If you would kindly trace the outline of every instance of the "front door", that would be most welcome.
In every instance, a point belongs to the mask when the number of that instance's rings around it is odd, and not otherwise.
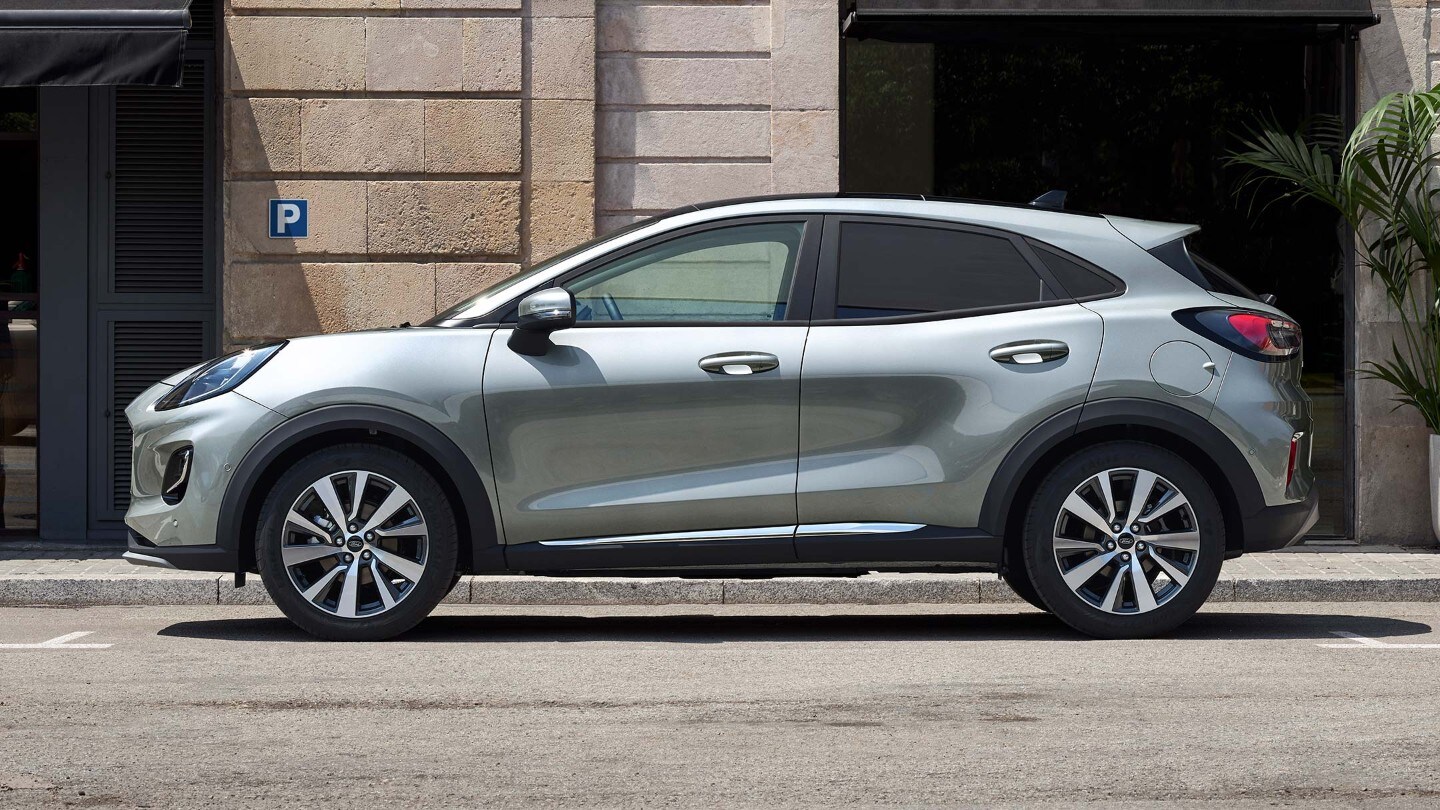
[[[820,220],[782,216],[713,224],[652,240],[581,269],[559,282],[577,298],[577,326],[551,334],[552,347],[541,356],[527,356],[508,348],[509,329],[496,331],[485,369],[484,392],[500,509],[507,545],[546,543],[548,549],[687,548],[739,543],[766,550],[763,562],[794,560],[790,535],[795,524],[800,380],[808,311],[796,298],[807,300]]]

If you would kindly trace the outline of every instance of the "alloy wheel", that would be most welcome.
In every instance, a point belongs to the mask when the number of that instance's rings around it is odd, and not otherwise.
[[[1053,555],[1063,581],[1074,594],[1091,606],[1113,614],[1137,614],[1152,611],[1175,598],[1196,571],[1201,539],[1193,506],[1177,486],[1147,469],[1115,468],[1099,472],[1075,488],[1062,504],[1053,532]]]
[[[294,501],[286,517],[281,540],[281,558],[290,581],[305,600],[318,609],[343,618],[365,618],[391,610],[413,592],[425,571],[428,555],[428,531],[425,519],[416,500],[398,483],[378,473],[352,470],[328,475],[314,482]]]

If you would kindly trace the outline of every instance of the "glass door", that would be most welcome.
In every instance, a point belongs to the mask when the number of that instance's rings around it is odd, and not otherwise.
[[[0,90],[0,535],[34,535],[38,527],[37,478],[38,402],[38,366],[37,335],[39,309],[38,276],[38,133],[37,94],[33,88]]]

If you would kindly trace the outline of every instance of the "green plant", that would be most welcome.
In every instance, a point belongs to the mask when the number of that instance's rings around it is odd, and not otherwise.
[[[1333,117],[1318,118],[1302,133],[1285,133],[1273,124],[1262,124],[1242,139],[1243,147],[1229,155],[1230,164],[1249,168],[1241,188],[1278,185],[1282,193],[1270,202],[1311,198],[1337,210],[1356,235],[1357,259],[1383,286],[1401,324],[1402,341],[1392,340],[1390,358],[1366,362],[1360,372],[1395,386],[1397,408],[1408,404],[1420,411],[1432,432],[1440,433],[1440,275],[1440,220],[1437,216],[1437,155],[1434,142],[1440,126],[1440,84],[1428,91],[1387,95],[1364,114],[1347,137],[1341,122]]]

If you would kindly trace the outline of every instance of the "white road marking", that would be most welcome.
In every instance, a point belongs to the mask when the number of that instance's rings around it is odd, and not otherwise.
[[[1349,639],[1351,643],[1329,643],[1316,645],[1325,648],[1350,649],[1440,649],[1440,643],[1401,643],[1383,642],[1356,634],[1344,631],[1331,631],[1331,634],[1342,638]]]
[[[81,631],[64,635],[39,643],[0,643],[0,649],[45,650],[58,649],[62,650],[85,649],[104,649],[113,646],[108,643],[88,643],[78,644],[68,643],[74,640],[92,634],[94,631]]]

